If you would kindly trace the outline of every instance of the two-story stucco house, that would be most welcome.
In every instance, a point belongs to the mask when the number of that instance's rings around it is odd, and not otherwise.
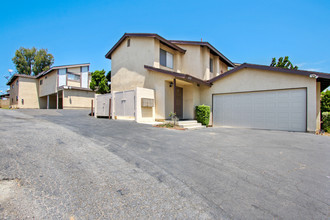
[[[91,101],[94,97],[95,93],[89,88],[90,78],[91,80],[89,69],[90,64],[78,64],[74,65],[55,66],[46,71],[43,72],[36,76],[32,76],[19,74],[14,74],[7,83],[10,87],[10,104],[12,108],[30,108],[53,109],[89,108],[91,105]]]
[[[195,106],[202,104],[211,106],[211,123],[215,126],[226,126],[295,131],[305,131],[314,132],[320,129],[320,92],[330,85],[330,74],[306,71],[294,70],[251,64],[244,64],[237,66],[215,48],[209,42],[168,40],[156,34],[136,33],[126,33],[110,50],[105,57],[111,60],[111,80],[112,92],[133,90],[139,87],[153,89],[155,93],[155,105],[154,118],[160,120],[169,118],[169,112],[175,112],[180,119],[195,119]]]

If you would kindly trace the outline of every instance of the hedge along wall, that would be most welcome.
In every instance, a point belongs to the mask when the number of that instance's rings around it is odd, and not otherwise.
[[[207,125],[209,124],[210,114],[210,106],[204,105],[198,105],[200,106],[196,106],[196,117],[197,121],[203,125]]]
[[[322,129],[327,132],[330,132],[330,112],[323,112],[322,115]]]

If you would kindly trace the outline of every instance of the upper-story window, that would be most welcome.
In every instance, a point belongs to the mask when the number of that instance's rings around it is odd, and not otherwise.
[[[14,88],[14,84],[12,84],[12,90]]]
[[[162,49],[160,49],[160,65],[165,66],[169,68],[173,69],[173,54],[170,53]]]
[[[80,80],[80,75],[77,75],[70,73],[67,74],[69,80],[81,81]]]
[[[40,80],[40,85],[44,84],[43,83],[43,80]]]
[[[213,72],[213,60],[214,59],[210,58],[210,72],[214,73]]]
[[[17,80],[16,83],[17,86],[19,84],[19,80]]]

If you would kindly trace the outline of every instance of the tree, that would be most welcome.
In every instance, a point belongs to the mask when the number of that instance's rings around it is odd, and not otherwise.
[[[43,71],[45,71],[49,69],[54,62],[54,58],[52,54],[48,53],[48,49],[41,49],[39,50],[34,47],[33,46],[30,50],[29,48],[20,47],[20,49],[16,50],[15,55],[12,60],[16,67],[17,71],[19,74],[32,75],[37,75]]]
[[[50,68],[54,62],[54,59],[52,54],[48,53],[47,49],[39,49],[41,50],[37,51],[34,61],[33,71],[35,75],[39,74],[40,73],[49,69],[51,69]]]
[[[326,91],[321,93],[321,112],[330,112],[330,90],[328,90]]]
[[[109,71],[106,76],[106,77],[108,81],[109,82],[110,82],[109,84],[108,82],[109,91],[111,91],[111,75],[111,71]]]
[[[100,70],[95,70],[97,71],[92,72],[91,76],[92,76],[90,84],[90,89],[91,89],[97,93],[100,94],[104,94],[109,92],[109,88],[107,84],[108,81],[105,75],[105,71],[104,70],[98,71]]]
[[[276,58],[273,58],[271,63],[270,66],[283,68],[290,69],[296,69],[297,71],[298,67],[299,66],[293,66],[293,64],[289,61],[289,57],[287,56],[285,56],[283,60],[283,57],[280,57],[276,63]]]

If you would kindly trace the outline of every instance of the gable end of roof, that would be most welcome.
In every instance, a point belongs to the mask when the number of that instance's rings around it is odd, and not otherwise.
[[[157,34],[153,33],[125,33],[119,40],[108,52],[105,56],[106,58],[111,59],[111,57],[112,53],[116,50],[125,39],[129,37],[146,37],[158,39],[160,42],[173,49],[181,53],[185,53],[186,51],[178,46],[162,37]]]

